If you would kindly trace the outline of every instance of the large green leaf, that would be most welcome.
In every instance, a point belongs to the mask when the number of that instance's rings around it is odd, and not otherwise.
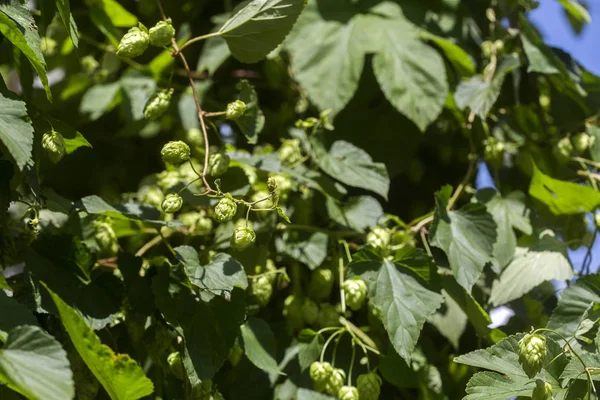
[[[48,82],[45,59],[40,49],[40,39],[35,22],[28,9],[21,1],[14,1],[0,2],[0,33],[26,56],[36,72],[43,85],[48,99],[52,101],[52,94]]]
[[[381,204],[374,198],[370,196],[358,196],[347,199],[343,204],[338,204],[334,199],[328,198],[326,204],[329,217],[340,225],[362,232],[376,225],[384,214]]]
[[[264,371],[282,374],[275,359],[276,343],[274,335],[268,323],[263,320],[258,318],[250,317],[245,324],[241,326],[241,332],[242,346],[247,357],[254,365]]]
[[[265,118],[263,113],[259,106],[257,93],[252,85],[246,80],[242,80],[235,86],[239,91],[238,99],[244,102],[247,107],[244,115],[237,119],[235,122],[247,139],[249,144],[256,144],[258,136],[263,129],[265,124]]]
[[[443,52],[454,68],[461,77],[472,76],[475,72],[475,65],[473,60],[467,52],[450,40],[446,38],[432,34],[430,32],[424,31],[420,33],[420,37],[426,40],[429,40],[436,44]]]
[[[559,301],[550,318],[547,327],[556,331],[567,337],[573,336],[577,331],[587,310],[596,303],[600,303],[600,275],[589,275],[579,279],[572,285],[562,291]]]
[[[366,250],[350,265],[351,272],[363,278],[367,284],[370,297],[374,305],[382,314],[382,320],[391,342],[398,354],[408,362],[419,337],[421,329],[425,321],[433,314],[443,301],[443,296],[427,288],[421,280],[415,277],[412,269],[406,268],[402,264],[412,264],[415,253],[406,253],[404,258],[393,261],[379,259]]]
[[[78,29],[74,19],[71,13],[69,0],[55,0],[55,3],[64,26],[68,33],[75,48],[79,47],[78,46],[79,38]]]
[[[481,274],[485,265],[492,262],[493,247],[496,240],[496,225],[492,217],[486,210],[485,206],[478,204],[468,204],[459,210],[455,211],[447,211],[446,208],[451,189],[448,185],[441,191],[436,193],[436,209],[432,228],[431,245],[442,249],[446,254],[454,274],[459,284],[469,292]]]
[[[428,322],[437,328],[441,335],[447,338],[449,342],[453,345],[455,349],[459,349],[459,341],[466,327],[468,320],[467,316],[460,305],[444,290],[442,290],[442,294],[444,297],[444,303],[440,309],[428,319]]]
[[[179,283],[180,279],[172,268],[163,267],[154,278],[153,287],[157,306],[170,324],[174,326],[183,338],[182,360],[191,384],[195,385],[206,379],[211,379],[223,364],[239,333],[239,328],[245,317],[245,300],[244,291],[238,288],[234,288],[228,301],[220,296],[214,296],[209,302],[205,302]]]
[[[327,255],[328,235],[321,232],[316,232],[303,240],[295,241],[289,241],[290,237],[286,235],[282,238],[277,238],[275,244],[277,251],[305,264],[312,270],[313,270],[320,266],[325,259]]]
[[[217,70],[231,55],[231,53],[227,45],[227,42],[222,38],[217,36],[209,38],[205,41],[198,62],[196,69],[199,72],[207,72],[209,76],[212,76]]]
[[[298,361],[301,371],[308,369],[312,363],[318,360],[322,351],[324,343],[324,339],[322,335],[317,333],[317,332],[307,329],[300,332],[300,339],[305,341],[301,341],[298,345]],[[303,339],[303,332],[307,332],[305,331],[309,331],[312,336],[309,341],[305,336]]]
[[[248,280],[246,274],[242,265],[230,255],[225,253],[218,253],[211,259],[209,264],[205,266],[201,266],[198,254],[194,248],[190,246],[179,246],[174,249],[179,260],[183,263],[184,269],[192,284],[201,290],[209,291],[210,293],[231,292],[235,286],[246,289],[248,285]]]
[[[29,399],[34,400],[59,400],[72,399],[75,393],[72,373],[66,351],[61,346],[57,340],[40,328],[35,326],[24,325],[16,327],[9,332],[6,343],[0,350],[0,381]]]
[[[488,211],[492,216],[497,227],[497,239],[493,249],[494,263],[499,267],[497,272],[502,269],[509,263],[513,256],[517,245],[517,238],[513,229],[518,229],[526,234],[531,235],[532,231],[532,227],[524,201],[524,194],[521,192],[514,192],[503,198],[494,189],[484,189],[477,192],[477,197],[480,202],[484,203]]]
[[[5,145],[18,167],[22,170],[27,163],[31,161],[33,142],[33,128],[30,122],[26,120],[27,116],[27,110],[24,102],[7,97],[0,93],[0,140]],[[2,15],[0,11],[0,20]]]
[[[516,377],[507,377],[491,372],[478,372],[470,379],[465,390],[467,394],[462,400],[505,400],[521,396],[530,397],[536,383],[527,377],[518,376]]]
[[[9,331],[18,326],[23,325],[38,325],[37,320],[28,308],[14,299],[8,296],[4,291],[0,289],[0,310],[2,310],[2,316],[0,319],[0,342],[6,341],[7,336]],[[0,275],[2,275],[1,270]]]
[[[554,179],[544,174],[534,164],[532,179],[529,188],[529,194],[546,205],[552,213],[556,215],[573,214],[579,214],[593,211],[596,207],[600,205],[600,193],[589,187],[574,183]]]
[[[234,57],[245,63],[254,63],[259,61],[278,46],[287,36],[306,4],[306,0],[247,0],[236,8],[235,13],[217,32],[226,40],[230,50]]]
[[[61,320],[75,348],[88,367],[100,382],[112,400],[135,400],[151,394],[154,390],[152,381],[145,376],[144,372],[137,362],[125,354],[115,354],[111,348],[101,343],[100,339],[75,310],[68,305],[56,294],[46,286],[47,290],[54,301],[59,312]]]
[[[79,105],[79,111],[92,120],[96,120],[112,109],[115,104],[114,99],[120,92],[121,86],[119,82],[110,82],[112,83],[101,84],[92,86],[83,96]]]
[[[393,18],[382,19],[378,24],[368,27],[379,31],[375,40],[381,46],[373,59],[373,64],[375,75],[386,97],[394,107],[417,125],[422,131],[438,117],[442,110],[449,91],[444,62],[441,56],[433,49],[418,39],[417,31],[410,26],[400,15]]]
[[[572,357],[571,359],[565,368],[560,378],[565,380],[574,379],[579,379],[584,380],[588,379],[587,375],[585,372],[585,368],[598,368],[600,365],[600,354],[591,353],[583,351],[578,351],[578,354],[585,364],[577,357]],[[600,381],[600,374],[593,370],[591,375],[593,380]]]
[[[500,277],[492,286],[490,301],[494,306],[504,304],[521,297],[537,286],[547,281],[554,280],[568,280],[572,278],[573,272],[567,256],[566,246],[553,237],[544,236],[536,246],[529,248],[518,247],[514,258],[502,273]]]
[[[311,140],[317,162],[322,170],[337,180],[350,186],[357,187],[372,191],[387,199],[390,182],[385,164],[374,162],[368,153],[348,142],[342,140],[334,142],[328,152],[318,138],[313,136]]]
[[[501,60],[494,75],[490,83],[479,76],[474,77],[469,80],[461,82],[457,88],[454,96],[457,106],[461,109],[468,107],[480,118],[485,119],[487,115],[495,103],[501,91],[506,75],[520,66],[519,58],[515,55],[510,55]]]

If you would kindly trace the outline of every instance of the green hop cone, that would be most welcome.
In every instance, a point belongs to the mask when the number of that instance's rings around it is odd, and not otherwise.
[[[256,278],[252,280],[252,284],[251,288],[252,294],[258,304],[263,307],[267,305],[272,295],[273,289],[268,277],[264,275],[261,275]]]
[[[325,391],[329,394],[333,396],[337,396],[344,383],[346,379],[346,375],[344,370],[336,368],[335,367],[330,375],[328,380],[325,385]]]
[[[183,204],[183,199],[178,194],[174,193],[169,193],[171,194],[166,195],[164,200],[162,201],[161,206],[162,210],[166,213],[174,213],[180,210]]]
[[[341,286],[344,292],[347,305],[353,310],[356,311],[360,309],[366,299],[367,295],[367,287],[365,282],[361,279],[350,279],[344,281]]]
[[[317,322],[319,314],[319,308],[317,304],[312,300],[307,298],[302,306],[302,315],[305,323],[311,325],[315,324]]]
[[[150,40],[148,32],[138,27],[133,27],[123,36],[117,48],[117,55],[125,57],[132,58],[136,57],[144,53],[148,46],[150,42]]]
[[[83,71],[88,74],[91,74],[97,70],[100,66],[99,62],[92,56],[88,55],[81,58],[80,63],[81,66]]]
[[[144,118],[151,120],[156,120],[162,116],[166,112],[169,107],[172,94],[172,89],[164,89],[152,95],[146,103],[144,109]]]
[[[190,143],[192,145],[197,147],[201,147],[205,145],[203,134],[201,130],[197,128],[191,128],[186,131],[186,141]]]
[[[159,208],[161,204],[165,197],[162,191],[159,187],[153,185],[151,186],[145,186],[141,188],[138,192],[138,197],[141,204],[150,205]]]
[[[553,400],[552,390],[552,386],[548,383],[542,380],[538,379],[536,381],[536,385],[533,390],[531,398],[533,400]]]
[[[337,306],[327,303],[322,304],[318,314],[317,325],[320,329],[330,327],[339,326],[340,324],[339,319],[340,315],[340,311]]]
[[[289,140],[284,140],[279,150],[279,158],[281,162],[284,166],[290,166],[295,164],[302,159],[302,153],[300,147],[300,141],[297,139],[291,139]]]
[[[171,372],[178,380],[183,380],[185,376],[183,365],[181,359],[180,354],[178,351],[169,354],[167,360]]]
[[[545,337],[537,334],[528,334],[519,341],[519,361],[522,365],[523,369],[530,378],[533,378],[542,368],[546,358],[546,341]]]
[[[284,301],[284,305],[282,313],[286,320],[288,325],[289,329],[293,331],[301,329],[304,327],[304,320],[302,311],[302,307],[305,301],[300,297],[293,295],[289,295]]]
[[[356,387],[348,386],[342,386],[338,392],[338,396],[340,400],[358,400],[363,397],[359,397],[359,392],[357,388]]]
[[[555,157],[560,163],[564,164],[568,162],[570,158],[573,151],[573,146],[571,142],[567,136],[558,141],[554,146],[552,150]]]
[[[275,178],[271,176],[267,178],[267,187],[270,193],[274,193],[277,188],[277,182]]]
[[[310,366],[309,370],[309,374],[314,385],[316,390],[320,392],[324,391],[329,380],[333,372],[333,366],[328,362],[313,362]]]
[[[253,229],[246,227],[238,227],[234,232],[231,238],[230,243],[232,248],[239,251],[243,250],[249,246],[256,239],[256,235]]]
[[[391,235],[388,229],[381,227],[377,226],[372,228],[372,229],[367,235],[367,244],[373,247],[383,249],[387,248],[390,243]]]
[[[380,395],[382,382],[381,378],[374,372],[369,372],[371,373],[359,375],[357,379],[357,386],[359,394],[359,398],[362,400],[378,400]]]
[[[591,146],[592,142],[592,137],[585,133],[586,132],[582,132],[577,134],[572,137],[571,142],[576,153],[582,154]]]
[[[149,38],[150,42],[153,46],[162,47],[167,46],[171,43],[171,39],[175,36],[175,30],[170,21],[160,21],[153,27],[149,29]]]
[[[309,296],[316,301],[321,301],[329,297],[331,293],[333,286],[334,281],[333,272],[328,269],[322,268],[316,270],[312,272],[308,290]]]
[[[188,212],[180,214],[178,218],[183,224],[187,228],[192,232],[200,234],[207,234],[211,232],[213,227],[213,223],[211,219],[207,217],[205,212],[202,210],[199,212]]]
[[[237,101],[232,102],[227,105],[226,112],[226,117],[228,120],[232,120],[234,121],[238,119],[243,116],[247,108],[247,104],[240,100],[235,100]]]
[[[222,175],[228,170],[230,159],[230,157],[225,154],[221,153],[212,153],[209,157],[208,169],[210,176],[217,177]]]
[[[63,136],[59,133],[55,131],[50,131],[52,132],[45,133],[42,138],[42,146],[46,152],[51,162],[57,164],[64,156],[66,151],[65,148],[65,144]]]
[[[117,237],[113,229],[111,224],[110,219],[100,220],[94,221],[93,225],[95,230],[94,237],[99,246],[100,250],[103,255],[111,256],[116,254],[118,252],[119,248]]]
[[[43,55],[49,57],[55,55],[58,44],[55,40],[49,37],[43,37],[40,41],[40,49]]]
[[[237,211],[237,205],[234,200],[228,197],[223,197],[219,202],[214,209],[214,214],[217,221],[222,222],[228,221],[232,219],[235,215]]]
[[[162,159],[165,163],[174,164],[180,164],[188,160],[189,160],[191,152],[189,146],[185,142],[181,141],[171,141],[164,145],[161,151],[161,155]]]

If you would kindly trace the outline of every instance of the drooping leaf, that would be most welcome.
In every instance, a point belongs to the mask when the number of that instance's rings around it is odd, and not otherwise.
[[[79,106],[79,109],[82,114],[87,115],[90,120],[96,120],[112,109],[115,105],[114,100],[121,88],[119,81],[110,83],[92,86],[84,95]]]
[[[145,105],[148,100],[156,90],[156,81],[150,77],[144,76],[129,75],[122,78],[121,83],[124,94],[129,103],[128,112],[128,117],[135,121],[144,119],[144,109]]]
[[[382,19],[374,28],[378,30],[377,39],[380,44],[380,49],[373,58],[373,64],[375,75],[387,99],[400,112],[410,119],[423,131],[438,117],[442,110],[449,90],[444,63],[440,55],[433,49],[418,39],[416,30],[409,26],[399,17]]]
[[[252,317],[247,320],[245,324],[241,326],[241,332],[242,346],[248,359],[257,367],[264,371],[272,372],[282,374],[275,359],[276,341],[273,333],[268,323],[261,319]]]
[[[401,266],[403,262],[410,264],[412,260],[408,252],[406,259],[394,262],[378,259],[371,254],[360,256],[349,265],[352,273],[361,277],[367,284],[370,297],[375,307],[382,313],[384,325],[393,346],[400,356],[408,362],[419,337],[421,329],[425,321],[433,314],[443,301],[443,296],[427,288],[419,279],[415,278],[411,270]]]
[[[532,232],[532,228],[524,201],[524,194],[520,192],[513,192],[504,198],[492,189],[479,190],[477,194],[479,201],[485,204],[487,210],[492,216],[497,227],[497,239],[493,249],[494,262],[499,267],[497,273],[501,270],[509,263],[513,256],[517,245],[517,238],[512,228],[518,229],[529,236]]]
[[[575,283],[562,291],[559,301],[550,318],[547,327],[554,330],[567,337],[573,336],[577,331],[587,310],[596,303],[600,303],[600,276],[596,275],[590,275],[578,279]]]
[[[531,248],[518,247],[514,258],[502,273],[499,280],[495,281],[492,287],[490,302],[495,306],[507,303],[519,298],[543,282],[553,280],[570,280],[574,273],[567,257],[566,246],[553,237],[544,236],[538,245]]]
[[[308,340],[300,342],[298,345],[298,360],[301,372],[309,368],[311,364],[319,359],[323,346],[324,341],[322,335],[313,332],[312,338]],[[302,335],[302,332],[299,334]]]
[[[387,199],[390,182],[385,164],[374,162],[370,156],[363,150],[355,146],[348,142],[342,140],[334,142],[328,152],[316,137],[311,137],[311,140],[317,161],[322,170],[337,180],[350,186],[357,187],[372,191]]]
[[[61,346],[59,342],[39,327],[28,325],[22,325],[10,330],[5,345],[0,350],[0,382],[31,400],[59,400],[72,399],[75,393],[72,373],[66,351]]]
[[[227,45],[227,43],[222,37],[212,37],[206,40],[200,56],[196,70],[200,72],[206,71],[211,77],[215,73],[218,68],[230,57],[231,53]]]
[[[115,27],[120,28],[128,28],[134,26],[138,23],[138,18],[133,14],[126,10],[120,3],[115,0],[101,0],[92,2],[93,6],[97,6],[105,12],[107,16]]]
[[[328,235],[321,232],[316,232],[308,237],[304,240],[294,242],[286,240],[276,239],[275,244],[278,252],[288,255],[288,256],[305,264],[312,270],[316,269],[325,259],[327,255]]]
[[[27,110],[24,102],[7,97],[0,93],[0,139],[7,149],[17,165],[21,170],[31,161],[33,144],[33,128],[30,121],[26,121],[27,115]]]
[[[460,83],[456,90],[454,97],[457,105],[461,110],[467,107],[479,117],[485,119],[487,115],[495,103],[501,91],[506,75],[521,65],[519,59],[515,54],[502,58],[490,83],[482,78],[484,77],[476,76],[467,81]]]
[[[61,320],[70,338],[82,359],[100,382],[112,400],[135,400],[151,394],[154,390],[153,382],[145,376],[144,372],[137,362],[125,354],[115,354],[111,348],[101,343],[100,339],[86,324],[76,311],[68,305],[57,295],[46,286],[46,289],[50,294],[55,303],[60,315]]]
[[[554,215],[579,214],[593,211],[600,203],[600,193],[596,191],[592,188],[574,183],[554,179],[544,174],[534,164],[532,179],[529,188],[529,194],[546,205]]]
[[[179,260],[183,263],[185,272],[189,278],[192,284],[202,290],[217,294],[224,292],[231,292],[235,286],[246,289],[248,285],[248,279],[242,265],[228,254],[222,253],[217,253],[206,266],[201,266],[198,254],[194,248],[190,246],[179,246],[174,249]]]
[[[459,304],[455,302],[453,298],[444,290],[441,291],[444,298],[444,303],[440,309],[428,319],[428,322],[437,328],[440,333],[453,345],[455,349],[459,349],[459,341],[466,327],[468,321],[468,317],[464,312]]]
[[[2,311],[2,318],[0,318],[0,341],[5,342],[8,335],[8,332],[14,328],[21,325],[26,325],[37,326],[38,324],[36,319],[28,308],[14,299],[10,297],[2,290],[0,290],[0,308]],[[0,270],[0,275],[2,275]]]
[[[69,0],[55,0],[55,3],[64,26],[75,48],[78,48],[79,36],[78,29],[74,19],[71,13]]]
[[[45,117],[51,122],[54,129],[60,133],[63,137],[65,145],[65,150],[66,154],[71,154],[76,150],[81,147],[93,147],[82,134],[77,130],[71,126],[59,120],[49,117]]]
[[[597,162],[600,162],[600,127],[592,124],[586,124],[586,130],[587,134],[594,139],[589,151],[590,151],[591,159]]]
[[[374,198],[370,196],[357,196],[349,198],[345,203],[338,205],[335,200],[328,198],[326,203],[329,217],[341,225],[363,232],[367,229],[376,225],[384,213],[381,204]]]
[[[226,41],[233,56],[244,63],[254,63],[259,61],[278,46],[287,36],[306,4],[306,0],[247,0],[236,8],[234,15],[222,26],[218,32]]]
[[[245,317],[245,303],[244,292],[237,288],[233,289],[229,301],[220,296],[215,296],[208,302],[203,301],[191,293],[189,289],[182,286],[169,275],[175,273],[167,268],[162,268],[154,278],[153,285],[157,306],[168,322],[176,328],[183,339],[183,350],[181,354],[184,367],[192,385],[198,384],[204,380],[212,378],[225,361],[239,333],[239,328]]]
[[[45,90],[47,98],[52,102],[52,94],[48,82],[45,60],[40,48],[40,38],[33,18],[27,7],[19,2],[2,2],[0,5],[0,33],[26,56],[40,79]]]
[[[242,80],[235,86],[239,91],[238,99],[244,102],[247,108],[243,116],[242,116],[235,121],[237,126],[238,126],[250,144],[256,144],[258,136],[264,127],[265,121],[264,115],[259,106],[257,94],[253,86],[246,80]]]
[[[445,211],[451,188],[447,186],[441,191],[436,193],[436,209],[431,233],[431,245],[442,249],[446,254],[455,277],[459,283],[470,293],[472,287],[481,274],[485,265],[492,261],[493,247],[497,236],[495,222],[484,206],[479,204],[469,204],[456,211]]]
[[[420,33],[420,37],[426,40],[429,40],[436,44],[443,52],[446,57],[450,62],[458,74],[462,77],[472,76],[475,72],[475,67],[474,62],[470,56],[459,46],[446,38],[432,34],[429,32],[425,31]]]

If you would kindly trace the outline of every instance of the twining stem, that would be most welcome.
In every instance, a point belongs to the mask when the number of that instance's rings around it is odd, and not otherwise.
[[[330,336],[326,341],[323,347],[320,357],[320,361],[321,363],[323,362],[325,353],[327,348],[333,339],[337,336],[342,334],[347,330],[344,328],[340,328]]]
[[[354,363],[355,362],[356,350],[355,342],[353,340],[352,343],[352,353],[349,370],[348,374],[347,381],[348,386],[351,386],[351,380]]]
[[[339,281],[340,283],[344,282],[344,264],[343,259],[340,255],[338,258],[338,267]],[[342,313],[345,314],[346,312],[346,306],[345,293],[343,289],[341,283],[340,285],[340,297],[341,301]]]
[[[475,172],[475,162],[474,160],[469,163],[468,170],[463,179],[459,185],[450,199],[447,206],[447,210],[451,210],[462,193],[465,188],[471,180]]]
[[[192,44],[212,37],[216,37],[221,35],[221,33],[219,32],[214,32],[208,34],[195,37],[190,39],[186,42],[178,49],[177,48],[174,54],[175,55],[179,55],[180,52],[187,47]]]
[[[172,40],[172,46],[174,50],[173,56],[179,56],[188,75],[189,82],[192,89],[195,104],[197,111],[197,115],[203,135],[205,147],[204,162],[202,174],[199,174],[208,193],[215,193],[216,191],[211,187],[206,178],[208,166],[210,149],[209,146],[208,135],[204,118],[204,113],[202,109],[194,80],[187,60],[178,45],[174,37]],[[156,2],[163,20],[166,22],[167,18],[162,5],[161,0],[156,0]],[[197,37],[200,38],[207,38],[205,37]]]

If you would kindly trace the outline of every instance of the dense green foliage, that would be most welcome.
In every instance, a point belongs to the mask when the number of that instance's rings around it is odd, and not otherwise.
[[[145,0],[0,0],[0,399],[215,399],[344,400],[409,399],[593,399],[600,379],[600,275],[592,272],[590,252],[600,226],[600,188],[600,80],[564,52],[547,46],[526,15],[537,5],[534,0],[187,0],[175,1]],[[574,0],[559,0],[576,32],[591,22],[586,9]],[[515,313],[505,326],[491,329],[490,309],[503,304]],[[491,171],[495,187],[476,190],[473,179],[483,162]],[[582,266],[570,264],[566,249],[589,248]],[[559,297],[552,282],[569,283]]]

